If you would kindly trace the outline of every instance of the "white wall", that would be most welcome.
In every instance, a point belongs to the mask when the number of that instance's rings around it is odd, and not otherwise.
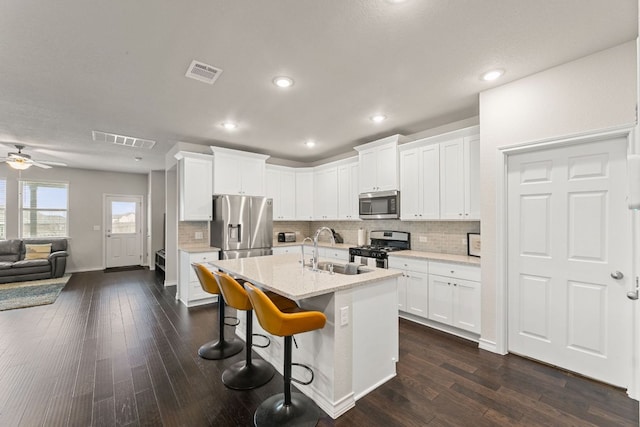
[[[481,219],[482,255],[482,339],[491,342],[497,342],[496,299],[497,262],[496,251],[498,243],[496,237],[497,216],[496,207],[498,188],[496,178],[502,167],[499,163],[498,148],[546,139],[566,136],[635,123],[636,89],[636,46],[635,40],[487,91],[480,94],[481,174],[482,202]]]
[[[103,194],[140,195],[146,200],[147,186],[147,176],[143,174],[121,173],[97,171],[59,167],[45,170],[35,167],[21,172],[22,179],[65,182],[69,183],[69,249],[70,255],[67,261],[67,272],[103,269],[104,260],[103,253]],[[18,238],[18,172],[4,164],[0,164],[0,177],[7,179],[7,238]],[[100,231],[93,230],[94,225],[100,225]],[[142,211],[146,213],[146,201]],[[147,215],[141,215],[146,220]]]

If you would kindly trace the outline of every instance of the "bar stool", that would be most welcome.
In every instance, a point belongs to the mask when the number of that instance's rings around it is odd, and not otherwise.
[[[203,290],[208,293],[218,295],[218,321],[219,337],[218,341],[213,341],[206,343],[199,348],[198,355],[202,358],[210,360],[218,360],[230,357],[240,352],[243,347],[243,342],[234,339],[225,340],[224,332],[225,320],[225,303],[216,280],[210,270],[201,264],[193,263],[193,267]]]
[[[273,426],[306,425],[315,426],[317,422],[324,414],[311,399],[300,393],[291,393],[291,380],[305,385],[313,381],[313,374],[310,382],[302,382],[291,377],[291,366],[299,364],[292,363],[292,335],[324,328],[326,317],[323,312],[302,310],[292,301],[293,305],[281,310],[266,294],[251,284],[247,283],[247,291],[259,322],[263,329],[276,336],[283,336],[285,341],[284,354],[284,393],[273,395],[261,403],[254,415],[254,423],[255,427]],[[309,369],[305,365],[298,365]]]
[[[221,272],[213,272],[226,303],[237,310],[246,311],[246,338],[245,343],[246,355],[245,360],[234,364],[225,370],[222,375],[222,383],[229,388],[237,390],[247,390],[259,387],[270,381],[275,372],[274,368],[262,359],[252,360],[253,332],[252,328],[253,312],[251,303],[244,287],[233,278],[225,273]]]

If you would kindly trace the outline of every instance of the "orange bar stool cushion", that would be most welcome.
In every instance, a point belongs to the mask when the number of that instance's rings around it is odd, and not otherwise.
[[[195,272],[204,291],[211,294],[220,294],[221,292],[219,288],[218,283],[212,272],[208,268],[201,264],[193,264]]]
[[[248,294],[257,317],[263,329],[272,334],[278,336],[290,336],[301,333],[324,328],[327,319],[323,312],[316,311],[310,311],[299,309],[295,303],[289,299],[296,307],[284,307],[284,311],[279,308],[263,291],[246,282]]]
[[[247,292],[242,285],[226,273],[218,271],[213,273],[218,282],[218,285],[224,297],[226,304],[238,310],[247,311],[253,309]]]

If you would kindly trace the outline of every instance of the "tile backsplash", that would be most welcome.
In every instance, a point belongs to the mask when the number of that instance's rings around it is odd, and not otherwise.
[[[178,246],[209,246],[209,221],[181,221],[178,225]],[[197,234],[199,238],[201,232],[202,238],[197,240],[196,236]]]
[[[274,241],[280,231],[291,231],[296,232],[296,241],[301,241],[304,237],[312,235],[316,229],[322,226],[326,226],[333,229],[343,237],[344,243],[357,245],[358,230],[363,227],[366,237],[366,243],[369,243],[368,236],[371,230],[386,230],[403,231],[411,233],[411,246],[413,250],[463,255],[467,255],[467,233],[480,233],[480,221],[419,221],[381,220],[368,220],[366,221],[350,221],[274,222]],[[327,235],[323,233],[321,240],[329,241]]]
[[[367,220],[365,221],[274,221],[273,226],[273,237],[276,242],[278,232],[291,231],[296,232],[296,241],[301,242],[306,236],[312,236],[319,227],[326,226],[333,229],[342,236],[346,244],[357,245],[358,230],[361,228],[365,231],[366,243],[369,243],[368,237],[371,230],[386,230],[403,231],[411,233],[411,246],[413,250],[461,255],[467,255],[467,233],[480,233],[480,221],[419,221],[381,220]],[[209,223],[205,221],[199,222],[179,222],[179,246],[202,246],[209,246]],[[323,234],[320,240],[329,241],[328,234]],[[196,233],[202,233],[202,239],[196,239]]]

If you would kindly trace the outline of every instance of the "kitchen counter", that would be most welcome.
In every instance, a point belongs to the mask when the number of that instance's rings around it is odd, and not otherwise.
[[[220,248],[213,247],[209,246],[197,245],[184,245],[179,247],[179,250],[182,251],[189,253],[193,253],[214,252],[219,252]]]
[[[426,252],[410,250],[402,250],[404,251],[390,252],[388,257],[395,257],[416,258],[435,261],[440,261],[472,265],[480,265],[480,258],[471,256],[440,253]]]
[[[301,266],[299,254],[212,261],[208,263],[211,269],[219,269],[246,280],[260,287],[296,300],[301,308],[323,312],[328,317],[324,328],[296,335],[297,346],[293,356],[295,361],[310,366],[315,374],[315,380],[309,385],[295,385],[299,390],[308,396],[333,418],[337,418],[355,405],[357,400],[392,378],[396,375],[396,363],[399,357],[398,304],[397,282],[401,273],[393,270],[368,268],[369,272],[353,275],[331,274],[325,271],[314,272]],[[253,332],[269,336],[272,344],[266,348],[253,347],[256,352],[282,374],[283,362],[282,337],[272,336],[263,330],[253,313]],[[244,340],[246,317],[242,314],[235,334]]]
[[[367,273],[351,275],[337,274],[331,274],[327,271],[313,271],[308,267],[302,268],[300,262],[300,255],[290,255],[268,256],[227,260],[209,261],[210,265],[228,273],[232,276],[242,278],[254,284],[277,293],[291,299],[298,300],[349,289],[401,275],[399,271],[367,267]]]
[[[317,243],[319,247],[333,247],[339,249],[343,249],[347,250],[350,248],[358,245],[346,243],[338,243],[332,246],[331,242],[326,242],[322,241]],[[273,247],[301,246],[303,241],[289,242],[281,242],[273,241]],[[313,246],[312,242],[306,241],[304,246]]]

